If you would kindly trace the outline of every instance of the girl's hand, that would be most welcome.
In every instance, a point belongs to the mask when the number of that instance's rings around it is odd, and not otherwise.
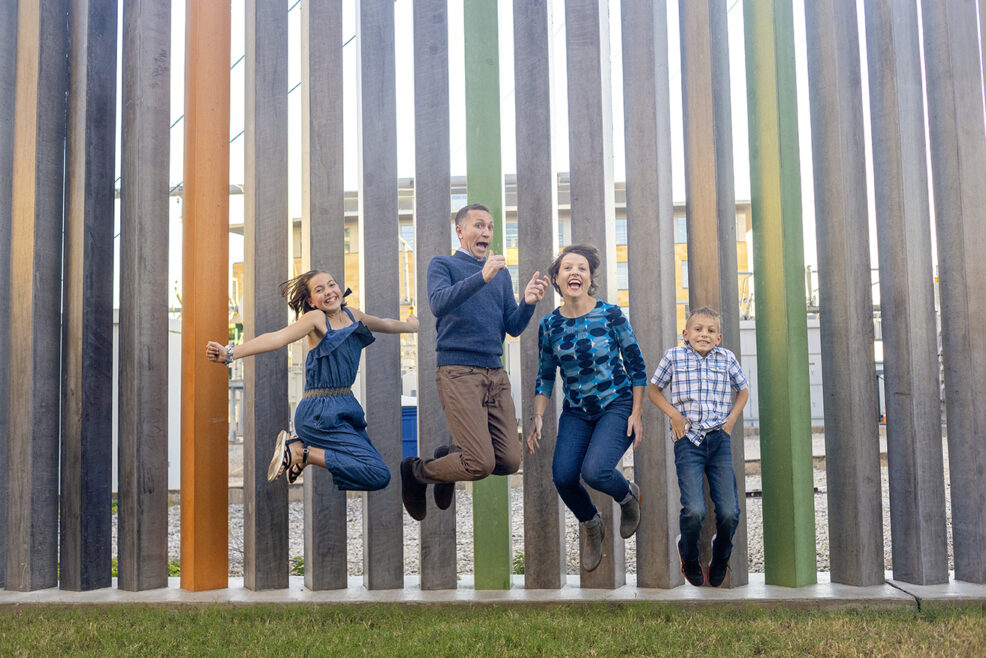
[[[206,349],[206,357],[211,361],[225,364],[227,355],[225,346],[215,341],[208,341]]]
[[[411,312],[407,317],[405,321],[411,328],[412,333],[417,333],[419,329],[419,321],[416,316]]]
[[[535,449],[539,447],[539,442],[542,437],[543,420],[541,415],[535,414],[532,419],[531,430],[527,438],[527,446],[530,454],[534,454]]]
[[[642,435],[642,424],[641,415],[639,414],[632,414],[628,417],[627,426],[627,437],[634,436],[633,449],[637,451]]]

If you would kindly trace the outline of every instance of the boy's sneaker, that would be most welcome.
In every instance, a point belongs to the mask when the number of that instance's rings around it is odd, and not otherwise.
[[[708,571],[708,581],[710,586],[715,587],[720,587],[724,581],[728,571],[728,559],[720,561],[714,557],[709,564]]]
[[[584,571],[590,572],[597,568],[601,561],[602,553],[602,541],[605,536],[605,526],[598,512],[592,519],[583,523],[584,531],[582,534],[581,559],[581,564]]]
[[[450,507],[454,498],[455,488],[455,482],[434,484],[433,487],[433,494],[435,503],[438,509],[445,510]],[[450,446],[446,445],[441,445],[434,450],[434,458],[438,459],[447,455],[451,450]]]
[[[402,498],[403,504],[408,513],[414,520],[421,521],[426,515],[426,484],[419,481],[413,473],[413,465],[416,457],[408,457],[402,460],[400,468],[402,481]]]
[[[625,500],[620,502],[621,512],[621,518],[620,533],[622,538],[626,539],[631,537],[636,531],[640,522],[641,497],[639,486],[632,482],[629,482],[630,491]]]
[[[725,579],[728,569],[728,557],[724,560],[720,561],[713,557],[708,566],[707,576],[709,585],[713,587],[717,587],[721,586]],[[713,535],[710,541],[711,551],[712,555],[715,556],[715,542],[717,535]]]
[[[697,560],[686,562],[681,556],[680,544],[681,536],[677,535],[676,544],[681,562],[681,570],[686,580],[693,586],[700,587],[704,585],[704,579],[703,570],[699,561]]]

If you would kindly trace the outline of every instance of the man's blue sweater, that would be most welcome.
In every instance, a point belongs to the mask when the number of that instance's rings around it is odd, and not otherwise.
[[[437,319],[437,365],[464,365],[491,368],[501,368],[502,344],[506,333],[518,337],[532,318],[534,308],[522,299],[519,306],[514,299],[511,277],[506,270],[499,271],[488,284],[481,275],[484,262],[458,250],[454,255],[433,257],[428,267],[427,284],[430,309]]]

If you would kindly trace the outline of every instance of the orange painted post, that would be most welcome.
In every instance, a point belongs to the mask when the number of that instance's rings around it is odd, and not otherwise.
[[[228,464],[227,460],[228,406],[228,371],[206,360],[203,350],[208,340],[224,341],[228,331],[228,232],[230,73],[230,3],[186,1],[185,117],[183,207],[182,332],[181,491],[181,588],[194,591],[223,588],[228,585]]]

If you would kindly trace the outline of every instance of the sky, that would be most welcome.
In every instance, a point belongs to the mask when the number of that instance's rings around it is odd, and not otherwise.
[[[739,0],[727,0],[735,196],[738,201],[750,199],[749,148],[746,109],[746,76],[743,43],[743,3]],[[413,29],[412,0],[398,0],[394,3],[398,125],[398,177],[414,177]],[[799,120],[805,263],[816,265],[814,206],[804,12],[804,0],[793,0]],[[289,119],[289,210],[292,217],[301,217],[301,95],[300,6],[297,0],[284,0],[289,10],[289,67],[287,88]],[[464,175],[466,170],[462,0],[448,2],[449,23],[451,170],[453,175]],[[230,182],[242,183],[244,179],[244,51],[245,29],[243,0],[232,0],[231,69]],[[356,33],[356,0],[343,1],[345,161],[345,189],[358,188],[356,71],[358,42]],[[180,0],[172,0],[171,168],[170,177],[172,187],[182,181],[183,149],[185,3]],[[553,42],[553,145],[556,170],[568,171],[567,86],[565,60],[564,0],[552,0]],[[667,1],[669,34],[668,46],[674,202],[685,201],[678,3]],[[507,175],[515,171],[512,1],[500,0],[499,11],[502,147],[503,172]],[[609,11],[613,133],[614,180],[625,181],[620,20],[620,0],[610,0]],[[171,199],[171,258],[172,304],[177,303],[176,291],[181,269],[180,199]],[[231,224],[242,222],[243,195],[230,197]],[[233,235],[230,247],[231,261],[242,260],[242,237]],[[871,257],[876,264],[875,214],[870,193]],[[861,39],[864,109],[869,107],[866,91],[865,39]],[[866,117],[867,178],[872,189],[869,125]],[[863,26],[862,5],[858,4],[858,25]]]

